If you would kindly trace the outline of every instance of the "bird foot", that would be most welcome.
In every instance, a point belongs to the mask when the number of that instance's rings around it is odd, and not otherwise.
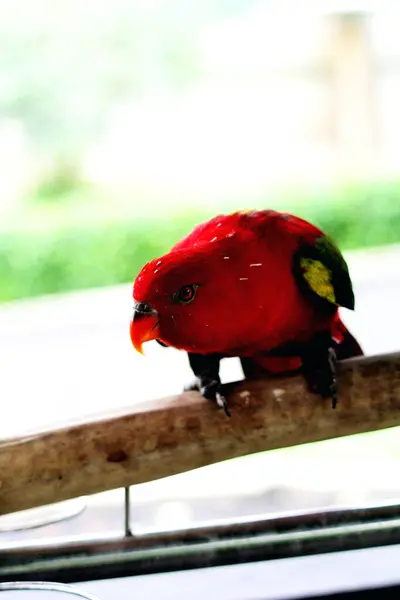
[[[325,342],[323,337],[321,337],[311,344],[307,352],[303,357],[303,372],[310,390],[324,398],[330,397],[332,400],[332,408],[335,409],[337,404],[338,385],[337,384],[337,359],[335,350],[332,346],[332,341],[329,335],[329,345]]]
[[[224,410],[225,414],[229,417],[231,416],[229,410],[227,402],[224,396],[220,392],[221,381],[214,379],[213,380],[207,379],[203,379],[197,376],[194,381],[189,384],[185,386],[184,391],[199,391],[202,396],[208,400],[215,402],[218,406]]]

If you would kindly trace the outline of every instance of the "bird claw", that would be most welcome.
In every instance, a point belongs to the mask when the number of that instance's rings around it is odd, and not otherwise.
[[[308,356],[306,360],[303,360],[303,364],[304,374],[310,391],[318,394],[324,398],[330,397],[332,401],[332,408],[335,409],[337,405],[338,386],[337,383],[337,358],[334,348],[330,346],[324,349],[324,352],[321,348],[317,354]]]
[[[329,348],[328,353],[328,360],[331,376],[330,394],[327,396],[331,396],[332,402],[332,409],[335,409],[337,404],[337,394],[338,390],[337,381],[337,358],[335,350],[333,348]]]
[[[184,392],[193,391],[200,391],[201,385],[200,379],[196,377],[193,381],[189,383],[184,386]]]
[[[228,404],[225,397],[220,394],[217,391],[216,396],[216,402],[219,407],[223,409],[227,417],[231,417],[230,410],[229,412]]]
[[[184,391],[199,391],[202,396],[208,400],[215,402],[218,406],[224,410],[225,414],[229,417],[231,416],[226,399],[219,391],[220,387],[220,381],[216,380],[202,380],[201,378],[197,377],[194,381],[184,387]]]
[[[229,417],[231,416],[226,399],[223,395],[219,393],[220,383],[216,381],[213,381],[199,389],[202,396],[211,401],[215,402],[218,406],[224,410],[225,414]]]

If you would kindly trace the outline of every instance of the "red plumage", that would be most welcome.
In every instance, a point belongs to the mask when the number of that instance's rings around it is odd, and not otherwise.
[[[303,248],[314,249],[320,240],[327,239],[321,230],[300,218],[272,210],[239,212],[228,215],[220,215],[198,226],[188,235],[174,246],[167,255],[147,263],[134,282],[133,295],[136,303],[147,303],[156,311],[158,320],[154,335],[165,344],[194,353],[205,354],[218,353],[225,356],[251,357],[261,369],[280,371],[299,367],[302,361],[297,354],[284,357],[270,356],[271,350],[289,345],[304,344],[319,332],[329,330],[337,344],[350,339],[359,347],[339,318],[338,306],[308,293],[294,272],[294,257]],[[177,294],[183,286],[194,286],[195,297],[191,303],[177,302]],[[341,259],[340,268],[348,270],[339,252],[334,255],[333,267]]]

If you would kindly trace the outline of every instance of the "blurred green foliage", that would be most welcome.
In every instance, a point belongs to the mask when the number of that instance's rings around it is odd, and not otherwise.
[[[261,0],[237,0],[233,2],[206,0],[177,0],[144,2],[127,0],[108,2],[101,0],[76,0],[54,2],[50,0],[17,0],[2,5],[0,24],[0,69],[2,76],[0,91],[0,114],[21,122],[37,152],[78,158],[84,147],[100,136],[109,119],[110,111],[130,97],[144,95],[154,90],[177,89],[195,80],[199,71],[197,47],[197,36],[206,22],[222,19],[244,12]]]
[[[313,222],[334,238],[342,249],[360,248],[375,245],[400,242],[400,186],[396,181],[376,184],[353,184],[329,189],[291,190],[277,191],[274,197],[241,201],[237,199],[228,205],[219,205],[216,209],[196,207],[178,208],[173,212],[157,207],[153,214],[131,211],[111,216],[89,207],[86,213],[82,209],[82,196],[76,190],[53,212],[46,205],[46,210],[24,213],[24,219],[7,225],[0,234],[0,264],[1,280],[0,297],[2,301],[45,294],[132,281],[145,262],[164,253],[197,223],[214,215],[217,210],[230,211],[239,208],[274,208],[294,213]],[[70,205],[81,208],[74,211]]]

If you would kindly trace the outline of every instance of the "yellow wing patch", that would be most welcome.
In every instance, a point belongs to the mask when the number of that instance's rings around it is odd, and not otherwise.
[[[331,280],[331,275],[330,271],[321,261],[309,258],[301,258],[300,265],[303,270],[303,276],[311,288],[316,294],[334,304],[336,304],[336,299],[334,289]]]

